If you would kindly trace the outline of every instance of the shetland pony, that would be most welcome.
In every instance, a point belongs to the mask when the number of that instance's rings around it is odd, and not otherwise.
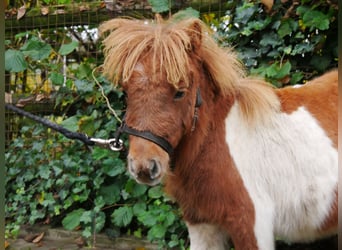
[[[211,37],[209,29],[199,19],[189,19],[177,22],[158,20],[151,22],[127,19],[114,19],[101,24],[100,31],[107,36],[103,41],[105,56],[103,70],[107,77],[127,93],[127,109],[125,119],[126,132],[130,134],[129,139],[128,170],[137,182],[152,185],[164,183],[166,193],[175,199],[180,206],[189,231],[191,249],[228,249],[228,238],[232,241],[236,250],[270,250],[275,248],[275,236],[290,242],[308,242],[335,234],[337,230],[337,193],[338,171],[337,136],[337,107],[338,97],[337,82],[338,76],[337,71],[332,71],[298,88],[275,89],[261,81],[246,77],[243,69],[232,50],[220,48]]]

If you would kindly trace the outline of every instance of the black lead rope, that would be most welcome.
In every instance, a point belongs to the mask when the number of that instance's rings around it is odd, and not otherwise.
[[[120,133],[114,138],[106,140],[105,139],[93,138],[89,137],[85,134],[71,131],[61,126],[46,119],[32,114],[11,104],[6,103],[5,106],[8,109],[14,112],[27,117],[48,127],[62,134],[66,137],[70,139],[75,139],[81,141],[88,146],[93,146],[95,145],[115,151],[120,151],[124,150],[124,146],[123,141],[119,139]]]
[[[81,141],[87,145],[91,146],[95,145],[95,142],[91,140],[91,138],[84,134],[76,132],[73,132],[65,128],[46,119],[32,114],[11,104],[6,103],[5,106],[8,109],[14,112],[27,117],[31,119],[44,125],[45,126],[50,128],[62,134],[66,137],[70,139],[76,139]]]

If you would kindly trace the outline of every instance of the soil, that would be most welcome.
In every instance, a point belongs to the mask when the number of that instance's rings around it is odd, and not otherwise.
[[[105,250],[157,250],[158,246],[146,240],[139,239],[132,237],[123,237],[111,238],[104,234],[96,234],[96,241],[93,247],[90,247],[83,239],[80,232],[69,231],[59,228],[40,227],[31,227],[23,228],[16,240],[8,240],[9,246],[6,250],[81,250],[79,249]]]
[[[96,235],[94,247],[89,247],[81,236],[80,232],[73,232],[64,230],[59,228],[54,228],[38,226],[32,227],[23,228],[16,240],[8,240],[9,246],[6,250],[80,250],[84,249],[105,250],[154,250],[158,249],[158,245],[150,243],[146,240],[139,239],[132,237],[125,237],[111,238],[104,234],[98,234]],[[276,245],[276,250],[338,250],[338,238],[337,236],[309,244],[286,244],[288,243],[278,241]]]

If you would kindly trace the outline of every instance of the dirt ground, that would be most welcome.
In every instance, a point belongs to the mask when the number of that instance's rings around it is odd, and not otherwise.
[[[48,227],[30,227],[22,229],[17,239],[15,240],[8,240],[9,246],[5,250],[81,250],[85,249],[104,250],[154,250],[158,249],[158,246],[147,241],[130,237],[123,237],[112,239],[104,234],[97,234],[96,239],[95,246],[93,247],[86,246],[86,242],[84,242],[79,232],[72,232],[61,229],[52,229]],[[338,250],[338,241],[337,236],[310,244],[292,244],[290,245],[283,242],[277,242],[276,250]]]
[[[29,227],[21,230],[20,234],[16,240],[8,240],[9,246],[5,250],[78,250],[82,249],[107,250],[154,250],[158,249],[158,246],[147,241],[130,237],[121,237],[113,239],[104,234],[98,234],[96,235],[94,247],[89,247],[82,238],[80,232],[73,232],[64,230],[59,228],[37,227]]]

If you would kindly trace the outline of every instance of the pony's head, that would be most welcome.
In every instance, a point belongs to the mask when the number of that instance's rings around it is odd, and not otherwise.
[[[114,19],[101,25],[100,29],[101,33],[109,33],[104,42],[105,61],[103,66],[104,72],[115,84],[120,86],[127,95],[127,108],[125,118],[129,140],[128,168],[131,174],[138,182],[153,185],[158,184],[168,171],[173,149],[177,148],[184,136],[192,133],[196,126],[196,116],[202,101],[202,96],[208,96],[210,91],[216,95],[224,95],[232,92],[233,84],[239,77],[241,71],[233,54],[228,52],[225,56],[210,36],[210,32],[206,25],[197,19],[189,19],[177,22],[158,20],[150,22],[126,19]],[[166,149],[169,145],[171,150]]]

